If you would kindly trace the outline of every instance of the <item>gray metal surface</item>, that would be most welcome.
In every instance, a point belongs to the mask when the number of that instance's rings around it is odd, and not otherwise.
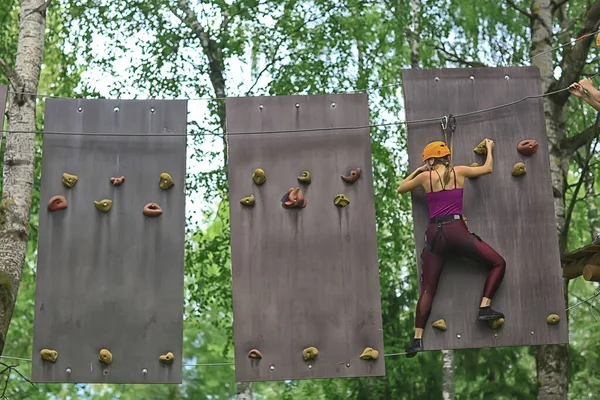
[[[186,133],[187,105],[186,101],[165,101],[48,99],[45,110],[45,132],[85,133],[77,136],[44,134],[33,350],[32,382],[181,383],[182,370],[184,235],[185,209],[186,137],[169,135]],[[65,195],[69,208],[51,213],[45,205],[54,195]],[[150,202],[158,203],[164,212],[161,216],[149,218],[143,215],[143,207]],[[167,191],[159,189],[159,174],[169,172],[176,185]],[[44,348],[57,350],[59,355],[56,364],[42,361],[39,351]],[[97,360],[101,348],[108,348],[113,354],[113,365],[106,366]],[[62,185],[62,172],[79,175],[78,183],[70,189]],[[106,214],[95,209],[94,200],[113,199],[112,209]],[[176,360],[172,366],[159,365],[159,356],[171,351]],[[119,187],[112,186],[109,178],[122,176],[127,180]],[[117,136],[103,136],[96,133],[117,133]],[[145,134],[136,137],[125,134]]]
[[[385,375],[370,141],[368,129],[364,129],[268,134],[242,134],[229,136],[229,174],[236,380],[251,381],[368,376]],[[229,133],[368,125],[367,96],[355,95],[259,97],[227,99],[227,129]],[[302,187],[307,194],[308,203],[305,209],[284,209],[280,200],[289,187]],[[360,179],[350,186],[340,176],[356,166],[362,169]],[[358,358],[366,347],[374,347],[380,354],[378,361],[365,361]],[[319,350],[318,358],[310,362],[303,361],[302,350],[312,345]],[[252,175],[255,168],[264,168],[267,182],[260,186],[253,184]],[[346,193],[352,202],[345,208],[336,207],[332,201],[338,193]],[[312,183],[304,186],[296,180],[304,169],[312,173]],[[251,194],[257,198],[253,208],[242,206],[238,200]],[[264,357],[259,361],[248,358],[249,350],[256,348]]]
[[[7,85],[0,85],[0,119],[1,123],[0,124],[0,128],[4,129],[5,111],[7,96]]]
[[[429,350],[551,344],[568,342],[559,252],[549,166],[548,145],[541,99],[531,99],[513,106],[457,119],[453,160],[454,165],[470,165],[474,162],[484,165],[485,157],[476,155],[472,149],[486,137],[495,141],[493,174],[465,181],[464,211],[469,228],[500,253],[507,262],[505,278],[492,303],[492,307],[506,314],[504,326],[492,331],[486,323],[475,321],[488,269],[464,259],[449,261],[445,265],[424,336],[425,348]],[[407,120],[462,113],[498,105],[541,93],[539,70],[533,67],[512,68],[405,70],[403,74]],[[424,146],[432,140],[444,140],[439,122],[408,124],[408,145],[411,171],[421,165],[421,153]],[[417,259],[420,271],[425,229],[428,223],[428,210],[423,189],[413,192],[413,209]],[[519,155],[516,144],[525,139],[535,139],[539,143],[537,153],[530,157]],[[524,177],[516,178],[510,174],[516,162],[524,162],[528,171]],[[447,319],[448,331],[442,332],[432,328],[430,323],[441,318]],[[547,315],[554,313],[560,315],[561,323],[553,326],[546,324]]]

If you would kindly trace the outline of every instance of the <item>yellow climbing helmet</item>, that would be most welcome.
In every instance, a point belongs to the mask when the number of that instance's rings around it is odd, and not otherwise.
[[[442,141],[435,141],[428,144],[424,149],[422,155],[422,160],[423,162],[431,158],[440,158],[445,156],[450,155],[450,151],[447,145]]]

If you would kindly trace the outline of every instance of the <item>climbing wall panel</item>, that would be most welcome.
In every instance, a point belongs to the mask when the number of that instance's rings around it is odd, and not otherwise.
[[[458,165],[484,164],[485,156],[476,155],[473,150],[486,137],[495,141],[493,174],[469,180],[465,184],[464,211],[469,228],[499,252],[507,262],[505,278],[493,301],[492,307],[505,313],[506,321],[500,328],[493,330],[486,323],[475,320],[488,270],[484,267],[464,259],[449,261],[445,265],[424,336],[426,350],[553,344],[568,342],[559,252],[549,166],[548,143],[541,99],[529,99],[512,106],[458,118],[454,144],[453,164]],[[403,76],[407,120],[413,120],[470,112],[518,100],[526,96],[542,94],[539,70],[533,67],[510,68],[403,70]],[[411,171],[420,166],[422,148],[432,140],[444,140],[439,121],[408,124],[408,146]],[[425,230],[428,223],[428,211],[424,190],[418,189],[412,196],[417,259],[420,273]],[[517,153],[517,144],[524,139],[535,139],[538,143],[537,152],[530,158]],[[526,164],[526,175],[515,178],[511,173],[517,161]],[[431,328],[431,322],[444,318],[449,328],[444,332]],[[557,314],[562,320],[556,325],[548,325],[546,321],[549,314]]]
[[[184,233],[185,215],[186,134],[187,101],[165,101],[49,99],[46,103],[43,150],[33,351],[32,380],[37,382],[122,383],[181,383],[182,366]],[[47,208],[48,200],[57,195],[65,196],[68,208],[51,212]],[[42,360],[39,353],[43,349],[57,350],[59,356],[55,363]],[[159,216],[146,216],[143,209],[150,203],[156,203],[163,211]],[[158,186],[163,171],[171,176],[175,185],[165,190]],[[113,358],[111,366],[99,362],[100,349],[110,350]],[[63,173],[75,174],[78,178],[72,189],[63,184]],[[104,199],[112,200],[112,206],[107,213],[97,210],[94,201],[101,201],[99,207],[104,207]],[[159,357],[169,352],[174,354],[174,364],[160,364]],[[110,178],[126,177],[120,186],[114,186]]]
[[[5,111],[7,96],[7,86],[5,85],[0,85],[0,119],[1,123],[0,124],[0,128],[4,129]]]
[[[345,130],[341,128],[369,125],[367,96],[355,95],[260,97],[227,99],[227,123],[229,151],[229,174],[236,380],[253,381],[367,376],[384,376],[383,343],[369,128]],[[281,200],[291,187],[299,187],[308,198],[306,208],[284,208]],[[367,346],[380,352],[377,361],[358,359]],[[343,180],[341,176],[356,168],[361,168],[360,178],[352,184]],[[319,352],[317,359],[304,361],[303,349],[315,346]],[[266,181],[261,185],[254,184],[253,173],[259,167],[266,173]],[[337,207],[333,201],[338,194],[345,194],[351,202],[345,207]],[[301,183],[297,179],[305,170],[311,173],[311,184]],[[254,194],[255,204],[251,206],[241,204],[240,199]],[[252,348],[260,351],[263,359],[253,359],[248,356]],[[341,129],[320,130],[325,127]]]

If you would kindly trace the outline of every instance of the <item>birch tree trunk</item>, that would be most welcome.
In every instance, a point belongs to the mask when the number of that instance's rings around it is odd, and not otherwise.
[[[4,159],[3,188],[1,210],[4,217],[0,230],[0,355],[4,348],[6,336],[14,308],[23,270],[29,235],[29,222],[34,179],[35,133],[19,133],[23,131],[36,131],[36,97],[17,94],[11,94],[8,110],[8,129]],[[11,90],[18,92],[36,93],[39,81],[41,65],[43,59],[47,5],[44,0],[20,0],[20,28],[15,69],[11,69],[4,60],[0,61],[2,68],[9,79]]]
[[[544,97],[544,108],[549,147],[550,164],[557,228],[561,253],[565,250],[565,245],[562,234],[565,221],[565,210],[564,197],[566,180],[570,159],[564,152],[561,145],[566,136],[565,119],[563,108],[564,103],[560,104],[555,103],[550,97]],[[567,399],[568,387],[568,345],[544,345],[537,346],[535,352],[538,387],[537,399],[549,400]],[[532,13],[531,57],[552,49],[552,0],[533,0],[531,9]],[[547,93],[554,82],[553,71],[553,52],[551,51],[533,59],[531,63],[540,69],[543,93]]]
[[[455,396],[455,371],[454,350],[442,350],[443,368],[443,400],[454,400]]]

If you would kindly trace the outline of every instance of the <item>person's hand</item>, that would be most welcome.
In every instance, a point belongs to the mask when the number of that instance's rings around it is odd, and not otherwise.
[[[582,97],[586,94],[585,93],[582,87],[579,83],[574,83],[569,86],[569,92],[577,97],[581,98]]]
[[[418,174],[425,172],[429,170],[428,166],[425,164],[419,167],[414,171]]]
[[[579,85],[584,89],[589,91],[590,90],[594,88],[593,85],[592,81],[589,79],[585,78],[581,80],[580,79]]]
[[[485,140],[486,148],[488,151],[489,152],[493,149],[494,145],[494,142],[491,140],[486,138]]]

